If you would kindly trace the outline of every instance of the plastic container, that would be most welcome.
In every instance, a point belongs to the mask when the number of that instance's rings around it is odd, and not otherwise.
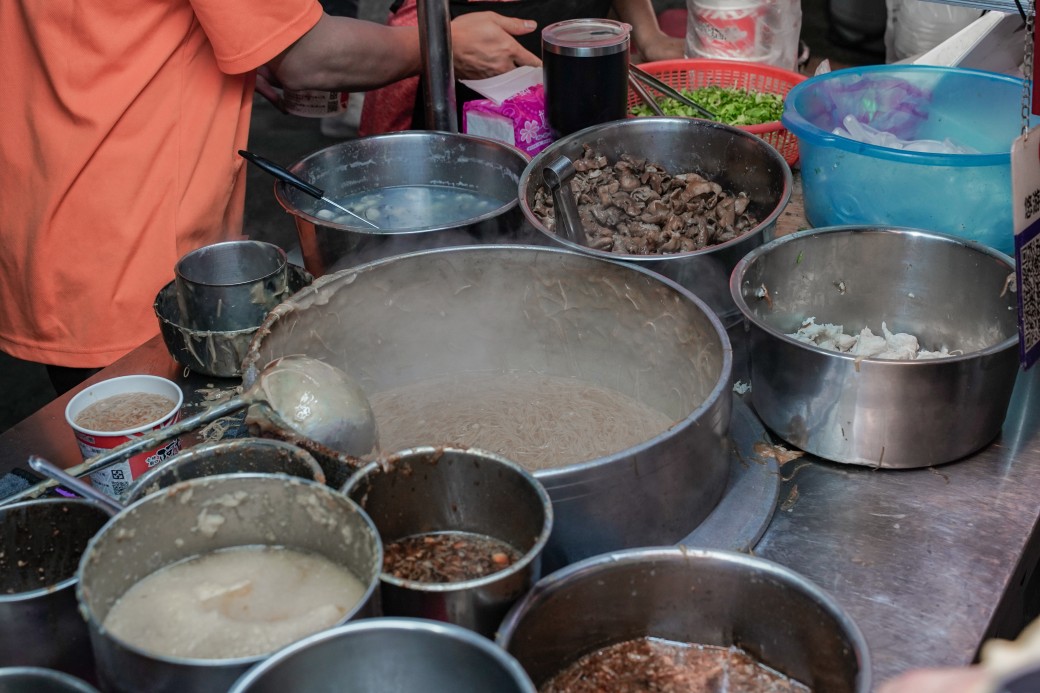
[[[983,243],[1004,253],[1013,254],[1010,154],[1011,143],[1021,132],[1022,80],[1005,75],[963,68],[897,65],[880,65],[839,70],[811,78],[793,87],[787,96],[782,122],[798,138],[806,219],[814,227],[838,225],[894,225],[943,232]],[[979,154],[953,154],[918,152],[867,144],[831,133],[849,113],[871,127],[892,133],[901,139],[946,139],[977,150]],[[1040,118],[1032,117],[1032,126],[1040,122]]]
[[[732,87],[757,92],[787,95],[795,85],[808,79],[802,74],[768,65],[737,61],[702,59],[683,59],[642,63],[640,68],[678,90],[692,90],[706,86]],[[798,141],[786,128],[781,121],[739,127],[758,136],[778,150],[790,166],[799,160]],[[642,102],[637,94],[630,90],[628,100],[629,109]],[[647,87],[655,96],[659,96],[652,88]]]
[[[802,18],[801,0],[687,0],[687,23],[685,55],[692,58],[702,57],[716,59],[766,63],[785,69],[797,69]]]

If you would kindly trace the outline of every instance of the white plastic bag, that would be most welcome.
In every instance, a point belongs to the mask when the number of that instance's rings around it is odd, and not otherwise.
[[[957,6],[926,0],[887,0],[888,16],[885,36],[886,62],[891,63],[902,61],[930,50],[973,22],[981,16],[981,11],[972,7]]]

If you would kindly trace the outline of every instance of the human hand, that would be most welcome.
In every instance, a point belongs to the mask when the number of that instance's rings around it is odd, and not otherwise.
[[[922,669],[907,672],[883,684],[877,693],[977,693],[983,690],[989,679],[988,673],[978,665],[969,667]]]
[[[255,86],[255,91],[272,103],[278,110],[284,113],[286,112],[282,99],[282,95],[277,86],[279,82],[271,70],[267,65],[262,65],[257,71]]]
[[[459,16],[451,22],[453,62],[457,79],[481,79],[495,76],[521,66],[541,66],[541,60],[523,47],[512,37],[529,33],[537,28],[537,22],[502,16],[493,12],[475,12]]]
[[[684,57],[685,45],[684,39],[673,37],[660,31],[656,31],[650,37],[634,37],[641,60],[648,62],[652,61],[681,59]]]

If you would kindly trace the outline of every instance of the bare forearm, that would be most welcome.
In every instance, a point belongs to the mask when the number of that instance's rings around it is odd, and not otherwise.
[[[620,20],[633,26],[632,38],[647,60],[675,59],[683,57],[684,40],[665,35],[660,28],[651,0],[614,0],[613,7]]]
[[[365,90],[385,85],[418,73],[420,68],[420,59],[418,34],[414,27],[388,27],[380,24],[347,18],[325,15],[312,29],[269,64],[277,79],[284,87],[293,89],[352,90]]]

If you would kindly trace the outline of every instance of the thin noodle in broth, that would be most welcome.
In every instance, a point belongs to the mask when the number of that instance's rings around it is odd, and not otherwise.
[[[667,430],[674,422],[672,418],[620,392],[579,379],[530,373],[468,374],[424,380],[374,394],[369,398],[379,427],[382,449],[399,450],[422,445],[448,444],[483,448],[512,460],[532,471],[582,462],[630,448]]]

